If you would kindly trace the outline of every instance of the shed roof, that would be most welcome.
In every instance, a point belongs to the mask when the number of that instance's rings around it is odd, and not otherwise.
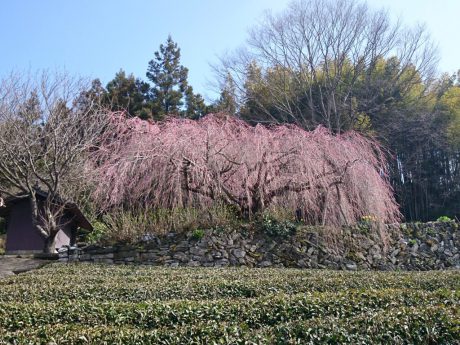
[[[93,227],[75,203],[71,202],[65,202],[60,198],[56,198],[55,202],[59,203],[61,205],[65,205],[65,209],[72,214],[75,220],[76,225],[84,229],[91,231],[93,230]],[[11,207],[20,201],[29,198],[29,194],[18,194],[18,195],[7,198],[4,201],[5,204],[4,207],[0,207],[0,217],[4,217],[8,215],[11,209]],[[44,191],[40,190],[36,190],[36,197],[41,199],[45,199],[48,197],[48,193]]]

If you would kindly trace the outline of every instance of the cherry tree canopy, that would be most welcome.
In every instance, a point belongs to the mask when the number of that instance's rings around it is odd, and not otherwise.
[[[137,118],[127,119],[121,114],[115,114],[113,119],[117,124],[117,130],[109,133],[100,149],[94,152],[92,165],[97,181],[95,196],[101,208],[106,209],[122,205],[139,205],[156,208],[192,207],[204,209],[217,202],[236,206],[246,218],[273,208],[281,208],[301,216],[307,222],[314,224],[340,225],[353,223],[367,215],[371,215],[384,222],[398,221],[399,213],[387,176],[385,156],[378,143],[355,132],[334,135],[322,126],[311,132],[289,125],[268,127],[260,125],[254,127],[238,119],[222,114],[211,114],[197,121],[174,119],[156,123],[144,121]]]

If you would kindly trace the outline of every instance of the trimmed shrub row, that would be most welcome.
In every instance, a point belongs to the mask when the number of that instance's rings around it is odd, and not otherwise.
[[[172,269],[152,267],[121,267],[97,265],[57,265],[0,281],[0,344],[208,344],[305,344],[312,343],[349,344],[386,343],[405,344],[456,344],[460,338],[460,271],[407,273],[317,271],[274,269]]]

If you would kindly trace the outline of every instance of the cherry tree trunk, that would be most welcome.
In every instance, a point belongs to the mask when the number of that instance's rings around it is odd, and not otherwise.
[[[45,239],[43,252],[47,254],[52,254],[56,253],[56,241],[57,233],[54,235],[50,236]]]

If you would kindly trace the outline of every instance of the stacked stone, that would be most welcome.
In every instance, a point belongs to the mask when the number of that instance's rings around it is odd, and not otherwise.
[[[385,245],[381,238],[358,232],[352,228],[344,229],[341,243],[328,243],[325,234],[310,227],[298,229],[297,234],[284,238],[275,238],[247,231],[235,231],[224,233],[211,230],[205,231],[202,238],[197,239],[191,234],[170,234],[162,238],[151,236],[148,241],[135,245],[112,246],[108,247],[90,246],[75,248],[62,248],[59,253],[59,261],[67,262],[80,261],[114,264],[142,264],[175,267],[181,266],[224,267],[231,266],[270,267],[324,268],[348,270],[425,270],[455,268],[460,268],[460,232],[456,222],[434,222],[422,224],[401,224],[387,226],[390,233],[398,227],[400,236],[391,238]]]

